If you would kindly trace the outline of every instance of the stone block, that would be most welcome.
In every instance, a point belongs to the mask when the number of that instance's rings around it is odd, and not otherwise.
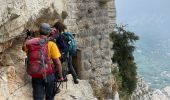
[[[85,46],[87,47],[82,51],[82,59],[84,60],[88,60],[92,59],[93,56],[92,49],[93,48],[89,47]]]
[[[106,61],[102,63],[103,67],[106,68],[111,68],[112,60],[111,62],[111,58],[110,61]]]
[[[96,58],[101,58],[101,50],[99,49],[93,49],[93,57]]]
[[[103,49],[110,49],[111,47],[111,41],[109,39],[105,39],[103,38],[100,42],[100,48]]]
[[[89,61],[87,60],[85,61],[83,61],[83,66],[85,70],[85,71],[89,71],[91,69],[91,65]]]
[[[100,57],[98,58],[93,58],[91,62],[92,66],[92,69],[101,68],[102,66],[103,61],[104,62]]]
[[[95,36],[91,37],[90,36],[91,46],[94,46],[99,45],[99,39],[98,41],[97,37],[93,37]]]
[[[111,67],[109,68],[102,67],[104,68],[101,70],[101,74],[104,75],[108,76],[109,75],[111,74]]]
[[[105,49],[107,50],[103,50],[103,55],[101,55],[107,59],[107,57],[110,58],[112,56],[111,49]]]
[[[91,47],[91,42],[89,38],[84,38],[83,41],[83,45],[86,47]]]
[[[83,79],[88,80],[90,76],[89,77],[90,73],[87,71],[83,71],[81,74],[81,79]]]

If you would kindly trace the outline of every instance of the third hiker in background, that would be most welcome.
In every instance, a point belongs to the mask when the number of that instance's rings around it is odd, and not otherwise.
[[[69,68],[68,69],[70,72],[73,78],[75,84],[78,84],[79,82],[77,78],[77,75],[72,63],[72,56],[76,53],[77,45],[75,40],[74,37],[71,32],[65,32],[66,28],[67,29],[65,25],[60,21],[59,21],[55,23],[53,27],[54,27],[58,30],[59,34],[58,39],[57,37],[56,42],[59,48],[62,55],[61,60],[62,62],[66,62],[67,63],[65,67],[67,68],[65,69]],[[63,74],[65,81],[67,81],[67,76],[66,78],[67,72],[67,70],[63,70],[64,71]]]

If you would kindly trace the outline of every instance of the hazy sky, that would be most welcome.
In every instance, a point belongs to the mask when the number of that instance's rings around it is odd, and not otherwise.
[[[130,29],[133,31],[138,32],[138,34],[169,34],[170,37],[170,0],[116,0],[117,19],[117,23],[120,24],[128,24],[129,29]]]

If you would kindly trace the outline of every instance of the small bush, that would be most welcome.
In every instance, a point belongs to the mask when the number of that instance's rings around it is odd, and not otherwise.
[[[93,82],[89,82],[92,84],[94,92],[94,94],[98,99],[99,100],[104,100],[104,97],[107,95],[104,89],[104,88],[99,87],[97,83],[94,81]]]
[[[104,6],[108,3],[107,2],[111,1],[109,0],[99,0],[98,4],[99,2],[99,6],[103,7]]]

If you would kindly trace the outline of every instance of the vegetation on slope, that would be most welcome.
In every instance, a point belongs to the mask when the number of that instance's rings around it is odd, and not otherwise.
[[[134,42],[139,39],[139,37],[135,35],[135,33],[125,30],[125,26],[116,26],[114,31],[110,34],[111,39],[113,43],[113,47],[112,48],[114,52],[112,59],[113,64],[114,63],[117,63],[118,67],[116,71],[115,69],[113,72],[114,76],[116,76],[116,80],[118,84],[119,88],[119,92],[120,96],[121,99],[125,99],[127,100],[132,93],[133,91],[136,87],[137,78],[136,77],[137,74],[136,69],[136,63],[134,62],[134,58],[133,53],[135,49]]]

